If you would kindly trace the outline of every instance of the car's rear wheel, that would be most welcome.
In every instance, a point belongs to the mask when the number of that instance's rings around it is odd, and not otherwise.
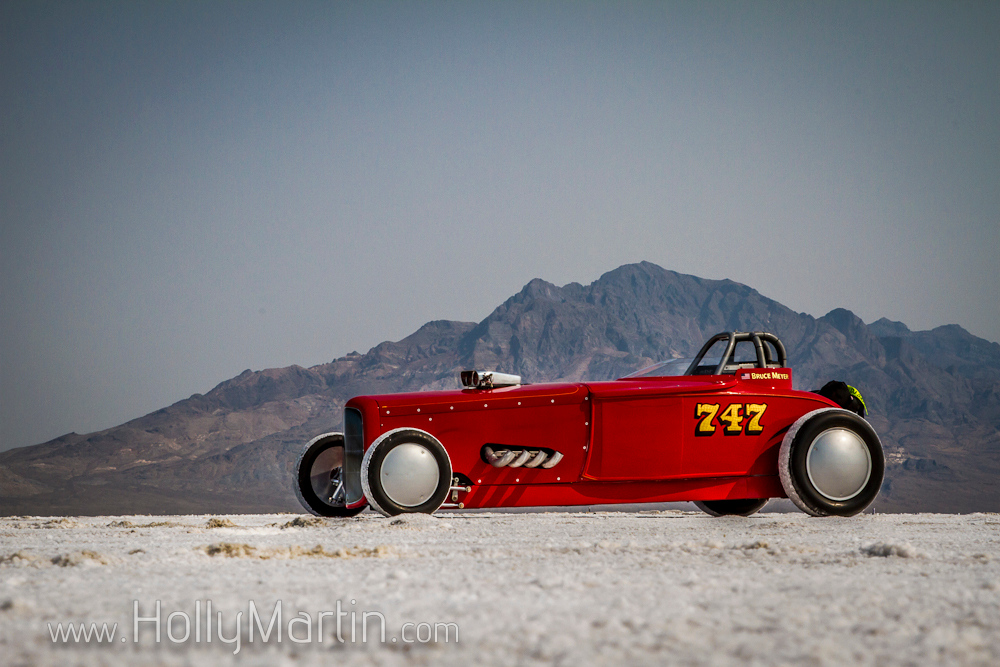
[[[749,516],[761,510],[767,503],[769,499],[740,499],[734,500],[696,501],[694,504],[700,509],[710,515],[715,517],[735,515],[736,516]]]
[[[449,456],[441,443],[435,438],[422,430],[403,428],[385,433],[371,445],[366,452],[361,467],[362,486],[365,496],[372,507],[386,516],[391,516],[404,513],[432,513],[444,503],[451,486],[452,468]]]
[[[326,517],[348,517],[356,515],[364,509],[364,505],[349,509],[345,505],[346,494],[343,482],[344,438],[341,433],[327,433],[311,440],[302,451],[296,465],[296,494],[302,505],[313,514]]]
[[[784,490],[793,503],[805,512],[815,516],[852,516],[861,512],[875,500],[881,487],[884,475],[884,456],[878,436],[866,420],[855,413],[840,409],[830,408],[808,413],[795,422],[785,435],[779,453],[779,473]]]

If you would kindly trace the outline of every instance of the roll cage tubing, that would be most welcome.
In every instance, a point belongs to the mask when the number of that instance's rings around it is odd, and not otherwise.
[[[715,335],[705,343],[683,375],[695,375],[704,356],[715,343],[726,340],[727,346],[712,374],[717,375],[723,374],[726,366],[738,342],[752,341],[755,347],[757,360],[757,368],[782,368],[787,366],[787,355],[783,345],[776,335],[766,332],[723,332]],[[777,363],[768,363],[770,355],[765,349],[764,342],[770,343],[777,353]]]

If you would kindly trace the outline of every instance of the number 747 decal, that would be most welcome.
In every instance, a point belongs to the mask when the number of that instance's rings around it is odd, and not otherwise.
[[[767,404],[759,404],[751,403],[743,404],[735,403],[727,405],[723,411],[719,414],[720,404],[698,403],[695,408],[695,417],[699,420],[695,432],[695,436],[710,436],[716,433],[718,427],[722,427],[722,432],[726,435],[738,435],[742,433],[749,435],[757,435],[763,432],[763,426],[759,423],[767,408]]]

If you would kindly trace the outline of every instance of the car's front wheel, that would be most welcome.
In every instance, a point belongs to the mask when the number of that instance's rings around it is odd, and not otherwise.
[[[366,451],[361,468],[361,478],[364,494],[371,506],[386,516],[391,516],[406,513],[432,513],[443,504],[451,487],[452,468],[449,456],[441,443],[430,434],[419,429],[401,428],[383,434]]]
[[[843,409],[830,408],[813,411],[799,418],[785,434],[779,452],[779,474],[783,488],[793,503],[805,512],[814,516],[852,516],[861,512],[875,500],[883,481],[885,462],[879,438],[867,421],[855,413]]]
[[[327,433],[312,439],[305,447],[299,457],[296,466],[296,481],[295,488],[298,499],[305,508],[315,515],[327,517],[348,517],[356,515],[364,509],[364,505],[348,509],[345,504],[346,493],[343,482],[344,436],[340,433]]]
[[[715,517],[726,516],[750,516],[761,510],[767,504],[768,499],[759,499],[720,500],[710,501],[696,501],[694,504],[700,509],[710,515]]]

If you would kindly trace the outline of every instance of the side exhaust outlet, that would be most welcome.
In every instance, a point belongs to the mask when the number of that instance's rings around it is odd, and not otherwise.
[[[521,467],[530,468],[540,467],[545,469],[549,469],[559,464],[563,458],[562,453],[549,449],[530,449],[522,447],[515,447],[500,445],[486,445],[481,450],[482,459],[487,463],[496,468],[510,467],[515,468]],[[499,448],[493,449],[494,446]]]

